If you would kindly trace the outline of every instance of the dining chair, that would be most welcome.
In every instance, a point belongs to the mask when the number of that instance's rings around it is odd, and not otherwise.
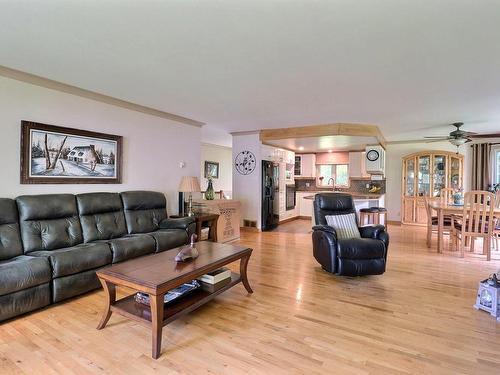
[[[451,204],[453,203],[453,199],[454,189],[452,188],[444,188],[440,190],[440,195],[441,201],[446,203]]]
[[[470,239],[470,250],[474,252],[474,243],[477,238],[483,238],[483,255],[485,254],[488,261],[491,259],[491,242],[493,231],[493,217],[495,206],[495,194],[485,191],[471,191],[465,193],[463,211],[461,221],[457,221],[452,215],[452,230],[451,237],[456,249],[459,245],[460,257],[465,257],[465,248],[467,239]]]
[[[496,217],[494,219],[493,237],[492,238],[494,247],[498,252],[500,249],[500,218]],[[495,197],[495,207],[500,210],[500,190],[496,192]]]
[[[433,211],[429,204],[432,200],[437,200],[440,198],[430,198],[425,195],[424,200],[427,216],[427,247],[430,248],[432,240],[432,233],[438,233],[438,222],[439,220],[437,215],[433,216]],[[452,222],[451,215],[445,215],[444,220],[443,231],[449,234],[451,233],[451,224]]]

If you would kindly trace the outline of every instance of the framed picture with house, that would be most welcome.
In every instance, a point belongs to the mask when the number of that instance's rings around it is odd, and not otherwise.
[[[122,137],[115,135],[26,121],[21,121],[21,184],[117,184],[121,183],[122,170]]]
[[[205,161],[204,176],[206,178],[219,178],[219,163],[217,162],[209,161]]]

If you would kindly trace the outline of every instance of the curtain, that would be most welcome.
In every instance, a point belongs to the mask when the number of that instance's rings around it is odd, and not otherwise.
[[[491,175],[491,146],[489,143],[473,144],[472,147],[472,173],[471,190],[487,190],[491,183],[490,177]]]

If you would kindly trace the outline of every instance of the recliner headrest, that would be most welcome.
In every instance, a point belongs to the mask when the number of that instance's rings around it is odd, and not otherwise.
[[[318,208],[322,210],[331,211],[341,211],[352,210],[355,208],[352,196],[350,194],[340,193],[321,193],[315,195],[315,200]]]

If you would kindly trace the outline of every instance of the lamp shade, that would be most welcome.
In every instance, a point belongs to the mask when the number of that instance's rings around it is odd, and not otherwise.
[[[197,177],[193,176],[183,176],[180,183],[179,187],[179,191],[182,192],[200,192],[201,190],[199,182]]]

